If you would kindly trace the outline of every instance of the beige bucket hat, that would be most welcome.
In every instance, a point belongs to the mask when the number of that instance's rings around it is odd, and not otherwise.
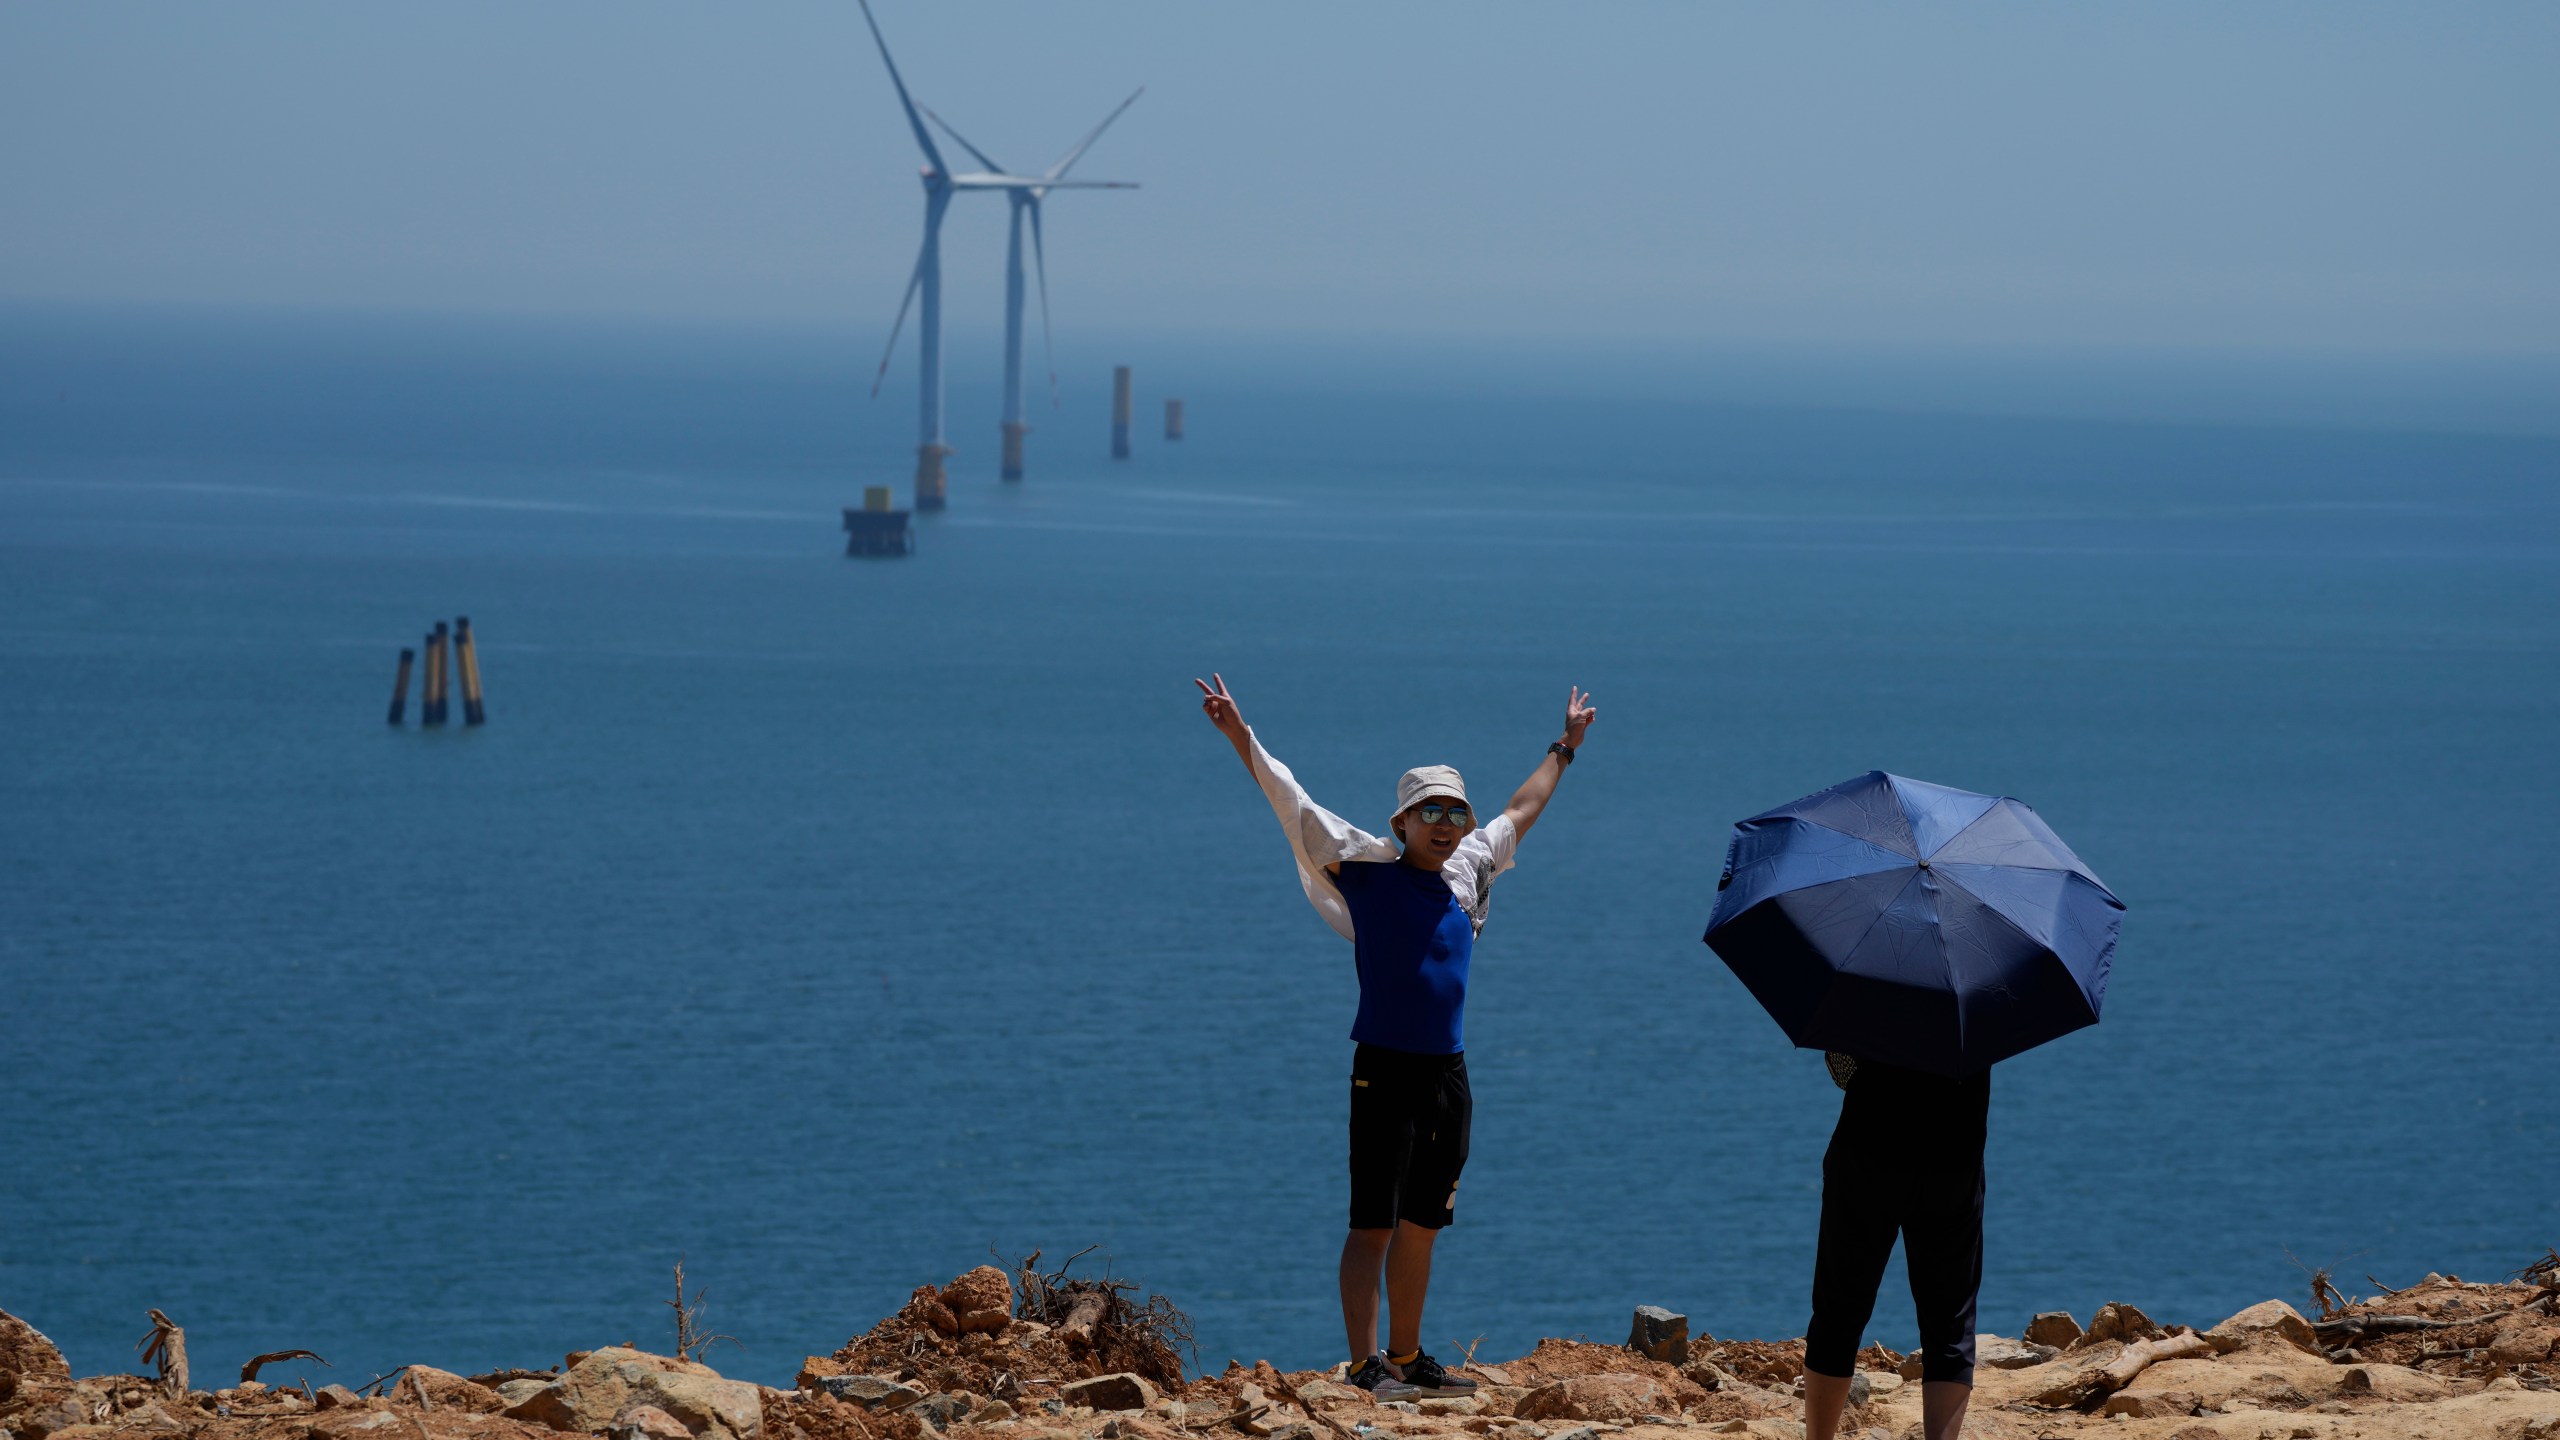
[[[1413,768],[1404,773],[1398,784],[1397,806],[1394,813],[1399,815],[1433,795],[1450,796],[1462,802],[1467,800],[1463,779],[1455,768],[1443,764]]]

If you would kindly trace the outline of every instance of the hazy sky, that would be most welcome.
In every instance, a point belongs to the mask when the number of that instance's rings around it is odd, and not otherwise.
[[[2046,342],[2560,351],[2560,5],[1960,5],[945,3],[881,0],[881,20],[918,96],[1011,166],[1043,167],[1132,87],[1149,88],[1079,173],[1143,181],[1142,191],[1057,195],[1049,206],[1052,281],[1060,326],[1856,342]],[[913,258],[921,207],[914,149],[853,4],[543,3],[82,5],[0,4],[0,300],[166,300],[886,323]],[[988,330],[1000,313],[1003,202],[963,196],[947,231],[953,325]]]

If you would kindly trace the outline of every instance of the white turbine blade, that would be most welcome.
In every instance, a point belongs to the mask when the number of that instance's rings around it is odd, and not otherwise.
[[[989,171],[1000,174],[1004,172],[1004,167],[962,136],[947,122],[929,107],[920,107],[933,124],[941,129]]]
[[[1111,112],[1071,150],[1047,172],[1046,178],[1053,180],[1061,178],[1110,125],[1145,92],[1142,85]]]
[[[1060,406],[1051,332],[1051,322],[1045,275],[1045,252],[1042,237],[1040,200],[1036,193],[1030,198],[1029,207],[1042,319],[1044,356],[1054,411]]]
[[[903,328],[903,322],[918,292],[927,256],[925,252],[921,252],[907,287],[870,393],[876,399],[894,355],[896,345]]]
[[[947,168],[924,123],[917,113],[917,107],[910,97],[869,6],[868,0],[860,0],[861,7],[892,80],[918,143],[935,171],[947,173]]]

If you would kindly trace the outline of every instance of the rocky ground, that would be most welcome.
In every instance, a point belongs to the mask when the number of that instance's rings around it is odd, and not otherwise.
[[[1800,1436],[1801,1342],[1715,1340],[1665,1310],[1639,1309],[1626,1347],[1549,1339],[1518,1358],[1467,1365],[1483,1388],[1477,1397],[1381,1403],[1326,1371],[1280,1372],[1263,1362],[1186,1376],[1177,1347],[1186,1335],[1178,1310],[1091,1282],[1067,1285],[1027,1264],[1015,1277],[990,1266],[918,1291],[903,1309],[829,1355],[811,1355],[789,1391],[728,1379],[700,1361],[614,1347],[571,1353],[554,1369],[464,1376],[415,1364],[357,1390],[241,1380],[192,1385],[182,1332],[154,1312],[157,1374],[73,1377],[56,1349],[28,1324],[0,1312],[0,1440],[557,1440],[560,1433],[643,1440],[1453,1440],[1703,1440],[1704,1435]],[[2330,1293],[2315,1320],[2274,1299],[2201,1330],[2156,1323],[2133,1305],[2107,1305],[2086,1323],[2059,1312],[2034,1316],[2015,1338],[1987,1335],[1967,1435],[1998,1439],[2098,1435],[2136,1440],[2560,1440],[2560,1255],[2505,1280],[2478,1284],[2440,1276],[2362,1301]],[[1919,1434],[1917,1365],[1874,1345],[1862,1354],[1845,1434],[1864,1440],[1911,1440]]]

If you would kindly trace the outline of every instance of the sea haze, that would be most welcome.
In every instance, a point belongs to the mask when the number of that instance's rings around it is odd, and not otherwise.
[[[1195,1315],[1201,1359],[1335,1360],[1351,957],[1302,901],[1270,813],[1196,706],[1191,676],[1222,670],[1271,748],[1335,809],[1376,825],[1405,766],[1454,762],[1488,803],[1531,770],[1579,682],[1602,718],[1492,906],[1467,1016],[1478,1128],[1424,1331],[1431,1348],[1511,1355],[1546,1333],[1617,1340],[1633,1304],[1670,1304],[1716,1336],[1801,1334],[1832,1089],[1699,942],[1730,821],[1872,767],[2028,800],[2130,905],[2105,1023],[2002,1066],[1994,1081],[1984,1328],[2120,1298],[2189,1324],[2304,1286],[2295,1259],[2402,1284],[2428,1269],[2499,1275],[2560,1237],[2549,878],[2560,871],[2560,439],[2379,425],[2350,404],[2328,425],[2036,417],[1991,380],[1898,408],[1871,375],[1821,404],[1821,365],[1800,356],[1785,398],[1694,375],[1553,389],[1464,359],[1360,389],[1290,348],[1142,346],[1075,359],[1019,486],[994,481],[995,410],[978,353],[955,361],[953,500],[905,561],[844,559],[835,511],[909,470],[913,391],[862,400],[876,341],[51,313],[0,333],[0,1265],[0,1305],[48,1331],[83,1373],[124,1367],[154,1305],[186,1325],[200,1370],[307,1345],[355,1381],[392,1365],[535,1366],[600,1342],[667,1346],[670,1266],[704,1286],[731,1372],[770,1383],[988,1253],[1095,1253]],[[479,631],[491,723],[431,733],[382,723],[396,649],[456,613]],[[1139,364],[1138,454],[1104,459],[1108,365]],[[1913,1343],[1897,1266],[1872,1333]],[[1190,439],[1156,439],[1156,404],[1188,399]]]

